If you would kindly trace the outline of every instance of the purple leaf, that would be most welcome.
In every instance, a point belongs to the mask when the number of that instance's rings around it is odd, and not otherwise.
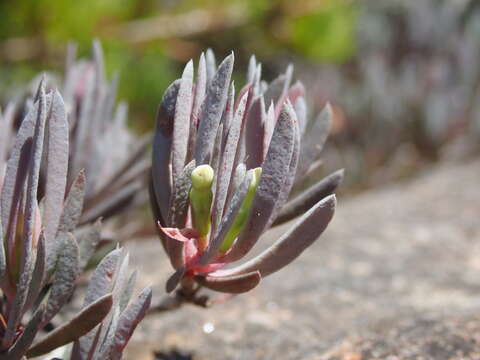
[[[152,173],[153,187],[156,197],[160,213],[163,219],[167,219],[168,211],[168,206],[171,194],[172,178],[171,180],[170,158],[170,154],[172,143],[173,126],[174,121],[176,101],[180,86],[180,80],[177,80],[168,87],[164,95],[158,111],[154,136],[152,160]]]
[[[230,183],[232,176],[232,172],[234,164],[236,152],[242,129],[244,123],[245,111],[249,95],[247,91],[243,96],[237,108],[227,135],[225,147],[221,159],[221,164],[217,173],[217,179],[214,203],[212,213],[215,220],[215,224],[217,224],[222,216],[224,211],[225,204],[229,190]]]
[[[338,186],[340,185],[344,177],[344,170],[341,169],[326,177],[316,184],[307,189],[285,204],[272,225],[278,225],[290,220],[301,214],[305,213],[309,209],[319,201],[329,195],[333,194]]]
[[[71,233],[62,233],[58,235],[58,240],[60,247],[58,253],[58,257],[55,269],[55,277],[50,290],[45,315],[41,325],[46,325],[70,299],[75,287],[75,281],[78,275],[79,267],[79,250],[75,239]]]
[[[197,166],[209,163],[212,155],[214,142],[227,99],[231,75],[232,74],[234,58],[232,53],[223,61],[208,87],[206,97],[201,109],[201,113],[199,121],[199,126],[195,148],[195,158]]]
[[[263,147],[264,143],[265,130],[264,126],[266,121],[266,116],[264,98],[261,96],[253,101],[246,120],[245,136],[246,146],[246,160],[247,170],[261,166],[263,162],[263,157],[264,151]]]
[[[173,186],[175,186],[175,181],[180,175],[184,168],[187,156],[188,144],[193,98],[192,90],[193,76],[193,61],[189,61],[185,68],[181,79],[176,102],[175,110],[171,156]]]
[[[90,259],[94,254],[98,244],[101,238],[101,234],[102,226],[100,218],[94,224],[87,228],[84,232],[80,233],[77,237],[79,248],[79,269],[84,270],[88,263]]]
[[[46,188],[44,214],[44,220],[46,244],[46,253],[51,254],[50,248],[56,235],[57,228],[59,224],[62,208],[59,204],[63,203],[65,195],[66,184],[68,168],[68,148],[69,144],[68,139],[68,125],[66,117],[65,106],[60,94],[56,91],[52,97],[52,102],[48,122],[48,140],[46,178]]]
[[[138,324],[144,317],[150,306],[152,294],[151,288],[145,288],[135,301],[130,304],[121,315],[116,330],[115,337],[111,353],[110,354],[112,360],[117,359],[121,359],[122,353]]]
[[[10,349],[4,354],[0,354],[0,360],[5,360],[22,359],[33,342],[35,337],[37,334],[39,329],[40,323],[43,317],[45,308],[41,304],[38,309],[37,309],[27,325],[20,336]]]
[[[261,279],[260,272],[256,271],[248,273],[232,276],[219,277],[211,276],[198,276],[194,279],[201,285],[215,291],[237,294],[247,292],[251,290],[258,285]]]
[[[287,177],[291,159],[294,148],[295,134],[294,128],[295,114],[291,105],[287,101],[278,119],[266,159],[262,168],[262,175],[255,195],[247,224],[230,250],[226,255],[225,261],[231,262],[239,259],[249,252],[265,229],[271,216],[275,209],[275,205],[282,192],[286,177]]]
[[[259,271],[263,277],[275,272],[287,265],[295,259],[321,235],[332,218],[335,210],[336,200],[334,195],[331,195],[319,202],[301,217],[281,238],[259,255],[244,264],[230,269],[218,271],[210,274],[212,276],[234,276],[251,273],[253,271]]]
[[[101,322],[110,311],[112,304],[112,296],[108,293],[86,307],[66,323],[58,327],[37,343],[31,347],[27,353],[27,357],[34,357],[43,355],[53,350],[69,343],[88,333],[90,331]]]
[[[59,223],[58,232],[72,232],[76,227],[80,218],[83,207],[84,196],[85,192],[85,184],[86,180],[84,171],[82,169],[79,173],[72,184],[67,195]]]

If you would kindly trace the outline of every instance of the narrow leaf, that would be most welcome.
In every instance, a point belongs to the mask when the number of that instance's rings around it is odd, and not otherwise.
[[[234,261],[239,259],[245,255],[254,245],[265,229],[271,216],[275,209],[275,205],[282,192],[284,183],[287,176],[294,147],[295,136],[294,125],[295,116],[292,106],[287,102],[278,119],[266,159],[262,168],[262,174],[253,203],[249,219],[244,229],[230,251],[226,256],[226,261]]]
[[[342,183],[344,176],[344,170],[342,169],[335,172],[323,179],[321,181],[307,189],[285,204],[272,225],[278,225],[290,220],[304,213],[319,201],[329,195],[333,194],[338,186]]]
[[[162,219],[167,219],[168,213],[168,206],[170,199],[172,188],[172,184],[170,164],[170,154],[171,150],[176,101],[180,86],[180,80],[177,80],[169,86],[165,92],[157,114],[153,144],[152,163],[152,173],[153,187]]]
[[[185,165],[187,154],[189,132],[193,98],[192,90],[193,78],[193,62],[189,61],[184,70],[181,80],[176,102],[173,131],[172,151],[172,172],[173,186],[175,186],[175,182],[182,172]]]
[[[112,296],[108,293],[85,308],[72,319],[68,322],[58,327],[37,343],[31,347],[27,353],[27,356],[32,357],[40,356],[71,342],[86,334],[99,324],[109,312],[112,305]]]
[[[75,239],[71,233],[60,233],[58,239],[60,247],[59,250],[57,263],[55,269],[54,279],[48,299],[46,313],[42,324],[47,324],[69,300],[75,288],[75,281],[78,275],[79,269],[79,250]]]
[[[56,90],[52,98],[52,102],[48,122],[48,146],[47,151],[46,180],[46,185],[44,215],[44,220],[47,256],[55,256],[50,249],[53,243],[59,223],[62,210],[62,206],[65,196],[68,167],[68,153],[69,145],[68,141],[69,133],[66,115],[65,105],[59,93]]]
[[[195,158],[197,166],[209,163],[213,150],[214,142],[223,112],[226,103],[234,59],[233,54],[231,54],[223,61],[208,87],[206,97],[201,109],[201,113],[199,121],[199,126],[195,148]]]
[[[136,300],[129,305],[121,315],[118,323],[112,350],[110,354],[112,360],[121,359],[122,353],[138,324],[145,316],[151,304],[152,292],[150,288],[146,288],[141,293]]]
[[[219,277],[211,276],[196,276],[195,279],[199,284],[212,290],[222,292],[236,294],[247,292],[251,290],[258,285],[261,279],[260,271],[255,271],[249,273],[232,276]]]
[[[234,276],[249,273],[253,271],[259,271],[263,277],[275,272],[289,264],[295,259],[321,235],[326,228],[333,216],[336,204],[336,200],[334,195],[330,195],[318,203],[306,213],[278,240],[271,246],[259,255],[242,265],[226,270],[222,270],[209,274],[212,276]]]

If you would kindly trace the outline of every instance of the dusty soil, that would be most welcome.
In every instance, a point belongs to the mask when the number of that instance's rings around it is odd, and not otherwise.
[[[456,165],[447,165],[425,171],[425,175],[409,182],[374,191],[350,199],[340,199],[337,214],[327,232],[295,262],[282,271],[267,278],[253,291],[207,310],[188,306],[171,313],[152,316],[142,323],[130,344],[127,359],[154,359],[154,351],[159,352],[157,359],[303,359],[359,360],[374,359],[480,359],[480,161]],[[171,271],[158,241],[153,239],[142,243],[132,243],[128,245],[142,285],[153,285],[156,299],[164,295],[164,283]],[[285,226],[272,230],[261,242],[264,247],[285,230]]]

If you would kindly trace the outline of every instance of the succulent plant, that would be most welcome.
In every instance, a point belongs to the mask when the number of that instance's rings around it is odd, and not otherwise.
[[[92,279],[84,307],[67,322],[57,327],[33,345],[36,336],[69,301],[73,293],[79,272],[86,264],[100,237],[99,222],[89,227],[77,240],[72,233],[77,225],[81,215],[85,185],[85,175],[81,170],[67,191],[69,132],[65,105],[58,91],[45,92],[45,81],[41,81],[35,97],[19,129],[7,162],[2,161],[6,152],[0,157],[0,168],[6,168],[0,186],[0,287],[2,295],[0,302],[0,359],[15,360],[44,354],[53,349],[69,343],[87,334],[106,318],[110,320],[101,328],[110,335],[115,334],[114,344],[121,350],[142,314],[138,309],[149,304],[149,290],[141,298],[125,308],[131,293],[130,287],[126,286],[124,260],[118,269]],[[40,174],[44,175],[45,185],[44,196],[38,201]],[[7,124],[8,116],[0,117],[0,126]],[[115,287],[110,289],[108,284],[115,280]],[[118,251],[109,255],[109,259],[118,255]],[[111,309],[116,313],[111,316]]]
[[[168,293],[177,288],[176,297],[199,304],[206,298],[195,295],[200,287],[231,294],[249,291],[264,277],[283,268],[297,257],[320,236],[333,216],[336,201],[333,193],[343,176],[341,170],[290,201],[288,197],[297,175],[297,167],[301,150],[301,138],[307,128],[307,116],[304,89],[300,82],[291,86],[292,68],[269,84],[261,80],[261,67],[252,56],[246,83],[235,100],[235,88],[231,80],[234,58],[232,53],[216,68],[214,54],[209,50],[206,55],[201,54],[195,84],[192,60],[187,64],[181,79],[177,80],[166,90],[158,112],[154,137],[153,158],[150,192],[152,207],[163,246],[175,271],[166,284]],[[239,266],[225,268],[231,263],[244,258],[272,224],[285,221],[304,213],[281,238],[259,255]],[[328,132],[329,108],[321,116],[325,133],[318,138],[318,146],[322,146]]]
[[[146,200],[144,189],[150,162],[147,158],[148,148],[151,141],[151,135],[146,135],[140,138],[129,129],[126,123],[128,107],[125,102],[116,103],[118,77],[116,76],[110,81],[106,78],[102,49],[99,41],[93,41],[93,59],[76,59],[76,47],[73,43],[68,47],[65,73],[62,88],[70,131],[69,137],[70,145],[68,179],[67,184],[72,184],[81,169],[85,170],[86,178],[84,206],[82,215],[79,221],[80,225],[91,223],[100,217],[106,219]],[[13,116],[17,119],[22,119],[26,110],[30,107],[40,76],[33,80],[25,101],[18,98],[15,106],[11,105],[5,110],[7,120]],[[58,81],[52,80],[50,85],[55,85]],[[16,113],[10,114],[15,107]],[[41,181],[40,194],[43,190]],[[10,124],[18,122],[11,120]]]

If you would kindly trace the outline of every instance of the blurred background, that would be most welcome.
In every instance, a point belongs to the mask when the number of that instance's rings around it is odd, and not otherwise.
[[[264,79],[270,81],[290,63],[295,64],[295,78],[304,82],[308,92],[311,116],[320,111],[327,101],[332,103],[335,113],[331,136],[323,154],[324,166],[318,171],[324,174],[341,167],[348,169],[344,192],[354,192],[411,176],[439,161],[457,161],[477,154],[480,135],[480,6],[478,0],[294,0],[235,0],[225,1],[203,0],[87,0],[68,2],[61,0],[0,1],[0,14],[6,14],[0,23],[0,105],[18,96],[39,72],[46,70],[62,77],[68,42],[76,42],[80,56],[90,56],[93,37],[100,39],[103,45],[108,76],[120,75],[119,96],[129,103],[129,125],[140,134],[152,129],[156,109],[165,89],[171,81],[180,76],[183,64],[191,58],[198,59],[201,51],[212,47],[219,60],[234,49],[236,62],[236,83],[243,84],[249,56],[253,53],[263,64]]]

